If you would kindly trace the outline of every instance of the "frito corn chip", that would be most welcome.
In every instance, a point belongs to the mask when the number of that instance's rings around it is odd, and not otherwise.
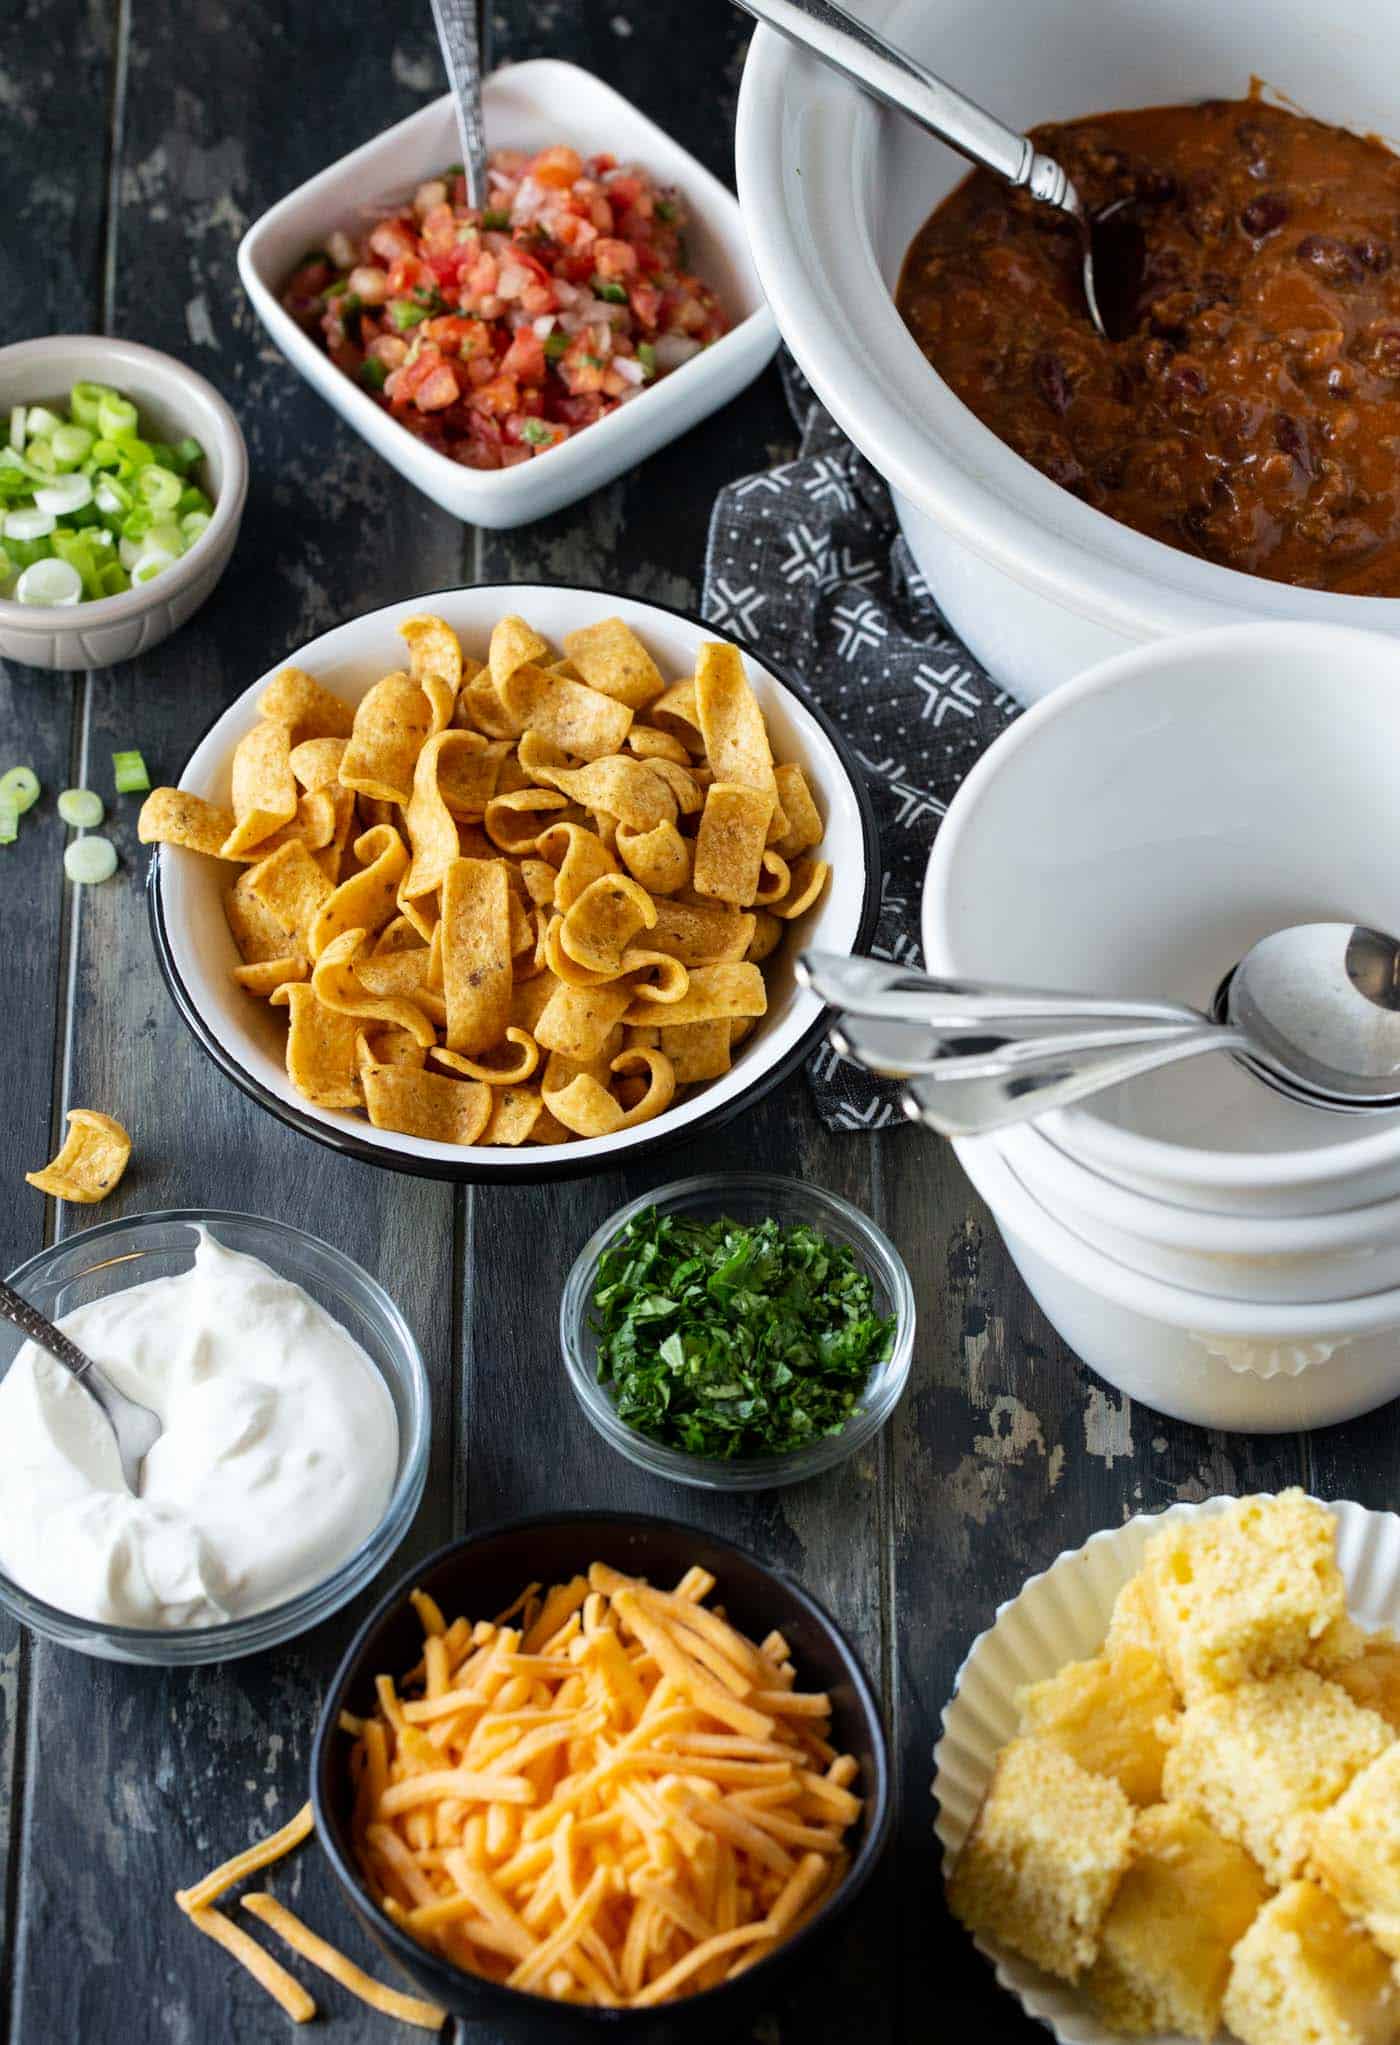
[[[226,919],[244,965],[259,964],[297,953],[299,946],[295,934],[248,889],[247,882],[257,868],[249,868],[224,896]]]
[[[444,747],[438,754],[438,785],[440,796],[455,819],[480,820],[487,805],[498,791],[508,741],[485,741],[479,734],[454,728],[446,735],[469,743]]]
[[[488,650],[488,664],[493,681],[499,686],[523,664],[538,662],[550,654],[549,644],[517,614],[508,614],[499,620],[493,629]]]
[[[692,883],[697,894],[746,908],[755,901],[760,882],[764,850],[775,798],[738,783],[715,781],[707,792],[693,858]]]
[[[543,1098],[536,1088],[504,1087],[494,1091],[490,1116],[480,1140],[483,1144],[516,1147],[529,1140],[544,1111]]]
[[[623,971],[622,958],[635,936],[656,922],[656,910],[646,890],[627,874],[609,874],[591,883],[560,921],[559,943],[569,958],[590,971],[614,978]]]
[[[651,726],[634,722],[628,734],[627,746],[637,757],[650,761],[663,759],[685,768],[691,756],[675,736]]]
[[[259,902],[298,942],[294,949],[298,952],[309,950],[311,926],[335,890],[303,843],[292,841],[281,846],[249,870],[242,880],[243,894]]]
[[[534,906],[548,909],[554,907],[557,876],[554,868],[546,859],[526,857],[521,860],[520,870],[522,879],[531,902]]]
[[[370,1121],[377,1127],[441,1143],[471,1145],[479,1142],[492,1112],[493,1090],[482,1083],[449,1078],[424,1070],[412,1070],[399,1064],[367,1067],[360,1077]]]
[[[646,1085],[641,1098],[627,1108],[623,1118],[623,1127],[633,1127],[653,1118],[669,1107],[675,1095],[676,1081],[672,1061],[661,1048],[634,1047],[626,1049],[613,1059],[611,1069],[615,1075],[645,1075]]]
[[[390,997],[411,1002],[434,1021],[441,1022],[446,1014],[440,990],[433,989],[431,982],[431,952],[429,947],[421,945],[413,950],[361,956],[356,965],[356,974],[360,984],[369,994],[381,999]]]
[[[656,903],[657,919],[647,938],[652,949],[671,954],[688,967],[739,961],[745,957],[754,935],[755,915],[724,906],[700,902],[686,903],[662,899]]]
[[[798,854],[819,844],[824,834],[824,826],[800,765],[789,763],[776,766],[775,771],[779,805],[787,822],[787,832],[774,843],[773,849],[789,862]]]
[[[534,730],[572,755],[588,762],[615,754],[624,742],[634,714],[629,708],[598,691],[537,666],[526,664],[497,684],[501,702],[519,732]]]
[[[400,951],[409,951],[425,948],[425,942],[419,930],[406,916],[398,915],[385,925],[375,938],[372,948],[372,955],[377,956]]]
[[[542,1049],[585,1064],[600,1058],[607,1040],[633,1002],[633,994],[629,982],[612,982],[591,987],[578,988],[556,983],[535,1025],[535,1040]]]
[[[595,833],[573,822],[555,822],[540,833],[536,841],[538,856],[558,869],[552,905],[566,913],[589,885],[603,874],[617,871],[617,862]]]
[[[270,994],[271,1005],[287,1007],[289,1023],[285,1054],[287,1074],[300,1093],[318,1105],[329,1108],[357,1107],[362,1099],[356,1079],[355,1050],[356,1030],[353,1018],[324,1006],[310,985],[286,981]]]
[[[560,982],[546,969],[541,974],[522,981],[517,978],[512,989],[510,1024],[535,1035],[539,1019]]]
[[[776,911],[778,906],[789,895],[791,887],[791,873],[788,863],[773,848],[767,848],[761,856],[759,880],[754,899],[755,907]]]
[[[648,763],[621,755],[612,755],[575,770],[554,770],[551,784],[587,810],[600,811],[638,831],[647,831],[664,822],[674,822],[678,813],[675,795],[655,768],[669,763]]]
[[[781,941],[783,933],[783,924],[777,916],[766,910],[756,910],[752,915],[753,933],[747,947],[741,956],[750,962],[757,963],[771,955]]]
[[[684,998],[689,984],[689,970],[671,955],[632,947],[624,954],[622,963],[632,987],[633,1003],[645,1002],[669,1007]]]
[[[812,906],[823,892],[831,870],[826,861],[814,861],[804,856],[792,863],[790,892],[782,901],[774,905],[773,914],[786,921],[794,920]]]
[[[699,721],[694,678],[687,678],[672,685],[648,707],[647,721],[677,738],[690,754],[703,753],[704,743]]]
[[[443,951],[443,984],[447,1011],[446,1044],[450,1050],[475,1054],[489,1050],[502,1039],[509,1021],[513,980],[510,944],[509,886],[502,863],[458,858],[447,870],[442,888]]]
[[[631,1024],[662,1021],[669,1026],[737,1017],[762,1016],[768,1008],[764,980],[757,966],[744,962],[690,968],[688,988],[680,1000],[667,1007],[664,1018],[659,1018],[655,1007],[644,1000],[635,1000],[623,1019]]]
[[[436,676],[449,685],[454,699],[462,681],[462,649],[456,635],[444,620],[434,615],[424,614],[408,618],[396,629],[409,647],[411,672],[414,680],[421,683],[425,676]]]
[[[284,957],[248,964],[243,964],[233,969],[233,979],[253,996],[268,998],[281,985],[307,979],[310,969],[309,961],[305,956],[289,955]]]
[[[655,663],[638,637],[621,619],[613,617],[566,634],[563,642],[570,661],[585,684],[637,711],[662,694],[666,685]]]
[[[289,763],[298,782],[306,792],[339,788],[339,771],[347,746],[347,738],[329,736],[305,739],[292,747],[289,756]]]
[[[547,1078],[542,1094],[544,1106],[564,1128],[581,1137],[592,1138],[615,1134],[625,1123],[625,1111],[603,1083],[588,1073],[579,1073],[556,1091],[549,1091]]]
[[[353,730],[339,771],[342,784],[373,798],[407,804],[411,797],[415,762],[434,724],[434,708],[420,683],[401,672],[385,676],[366,693],[355,712]]]
[[[439,1045],[428,1055],[446,1071],[493,1086],[520,1086],[534,1075],[540,1061],[540,1050],[534,1038],[525,1030],[509,1025],[504,1034],[504,1041],[515,1047],[515,1056],[506,1064],[500,1066],[470,1059]]]
[[[401,883],[396,899],[398,909],[403,918],[416,930],[423,944],[431,944],[440,914],[438,894],[433,894],[412,898],[405,896]]]
[[[714,1020],[673,1026],[663,1024],[659,1032],[660,1047],[671,1060],[676,1083],[680,1085],[700,1083],[720,1077],[729,1071],[732,1063],[731,1052],[730,1023],[726,1017]]]
[[[220,850],[223,857],[237,858],[296,816],[299,794],[289,762],[288,726],[264,718],[240,740],[234,752],[231,770],[231,800],[236,823]]]
[[[472,729],[492,739],[508,739],[516,736],[516,725],[503,704],[494,678],[488,669],[480,671],[459,690],[453,721],[460,727]]]
[[[455,750],[472,750],[477,741],[474,733],[446,730],[428,739],[419,754],[415,765],[412,795],[405,812],[404,825],[414,857],[398,892],[409,901],[438,890],[448,866],[459,856],[457,823],[445,800],[439,784],[441,761]]]
[[[357,1031],[355,1041],[356,1070],[361,1074],[367,1065],[402,1065],[414,1069],[423,1069],[428,1053],[413,1035],[396,1025],[380,1025],[368,1030]]]
[[[356,797],[354,791],[337,784],[327,791],[331,796],[334,812],[332,836],[327,844],[316,851],[314,856],[334,888],[340,882],[347,844],[356,820]]]
[[[310,930],[310,948],[313,959],[346,930],[359,929],[374,934],[395,916],[398,886],[408,868],[409,854],[397,831],[390,825],[379,825],[361,834],[354,844],[355,855],[361,863],[360,870],[338,886],[324,904]]]
[[[667,758],[655,757],[646,762],[652,772],[666,784],[675,799],[678,811],[683,816],[697,814],[703,807],[704,791],[697,778],[697,770],[693,767],[684,767]]]
[[[367,958],[367,931],[359,927],[342,933],[325,946],[317,958],[310,985],[320,1004],[344,1016],[396,1024],[411,1033],[426,1049],[436,1041],[436,1031],[421,1007],[405,997],[389,994],[376,996],[363,985],[358,972],[362,962],[375,963]],[[414,955],[398,954],[376,963],[383,966]]]
[[[350,706],[302,670],[289,666],[276,675],[259,700],[259,712],[265,718],[287,726],[292,745],[324,738],[349,739],[353,724],[353,712]]]
[[[236,823],[232,810],[207,802],[201,797],[177,788],[163,787],[153,790],[146,798],[138,815],[137,834],[141,843],[162,842],[178,845],[209,856],[219,856]]]
[[[337,808],[335,799],[327,789],[299,795],[295,815],[287,822],[239,852],[231,853],[221,847],[221,855],[248,864],[257,863],[276,850],[290,843],[302,844],[309,851],[321,850],[331,842],[336,824]]]
[[[26,1182],[44,1194],[76,1204],[94,1204],[105,1198],[118,1184],[126,1168],[132,1148],[131,1137],[118,1120],[96,1111],[79,1108],[68,1111],[66,1137],[56,1157],[42,1170],[25,1174]]]
[[[636,831],[620,821],[615,842],[617,853],[632,876],[653,895],[672,894],[689,883],[691,872],[691,848],[673,823],[660,823],[648,831]]]
[[[701,647],[695,675],[695,703],[707,761],[717,782],[736,784],[772,797],[770,838],[784,836],[788,826],[780,806],[770,744],[763,714],[750,686],[739,651],[730,645],[712,642]]]
[[[494,797],[487,805],[484,814],[484,831],[494,846],[507,853],[520,854],[536,851],[541,832],[553,823],[559,811],[568,807],[568,798],[556,790],[541,788],[529,788]]]

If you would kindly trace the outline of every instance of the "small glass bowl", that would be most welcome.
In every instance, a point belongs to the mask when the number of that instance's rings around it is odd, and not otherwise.
[[[907,1270],[892,1242],[865,1214],[835,1194],[791,1177],[756,1173],[702,1175],[672,1183],[627,1204],[598,1229],[578,1255],[564,1287],[560,1313],[561,1344],[570,1384],[587,1418],[602,1437],[628,1460],[656,1475],[702,1489],[737,1492],[778,1488],[823,1473],[847,1459],[876,1436],[902,1397],[911,1369],[916,1319],[915,1299]],[[770,1217],[785,1225],[807,1223],[832,1241],[849,1246],[874,1287],[874,1312],[897,1321],[892,1351],[867,1382],[861,1407],[839,1434],[822,1438],[790,1453],[758,1458],[712,1459],[665,1447],[621,1421],[605,1386],[597,1381],[597,1343],[590,1324],[597,1269],[605,1250],[634,1217],[653,1206],[662,1212],[751,1223]]]
[[[426,1480],[430,1427],[428,1378],[416,1341],[391,1298],[368,1274],[342,1253],[290,1224],[235,1212],[175,1210],[115,1219],[68,1237],[32,1258],[10,1275],[10,1284],[52,1321],[89,1302],[156,1278],[190,1269],[201,1226],[226,1248],[257,1257],[279,1275],[301,1286],[359,1343],[381,1375],[394,1404],[399,1434],[397,1475],[388,1505],[374,1533],[323,1581],[278,1606],[202,1629],[149,1629],[114,1626],[69,1614],[37,1598],[0,1571],[0,1602],[41,1635],[63,1646],[106,1660],[177,1667],[220,1663],[282,1645],[334,1613],[366,1586],[396,1550],[416,1515]],[[18,1330],[0,1321],[0,1378],[6,1372],[25,1341]]]

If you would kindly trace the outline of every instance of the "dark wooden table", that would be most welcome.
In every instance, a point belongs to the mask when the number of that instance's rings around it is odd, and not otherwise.
[[[970,1640],[1027,1575],[1100,1526],[1174,1500],[1303,1481],[1322,1494],[1393,1503],[1397,1410],[1308,1440],[1219,1438],[1136,1411],[1081,1368],[1041,1319],[950,1154],[912,1130],[836,1137],[820,1127],[800,1077],[728,1133],[636,1172],[550,1188],[471,1192],[353,1165],[277,1125],[214,1072],[180,1022],[155,971],[131,801],[116,809],[121,877],[78,897],[62,883],[62,831],[49,802],[0,860],[0,1264],[8,1268],[91,1217],[41,1200],[20,1175],[49,1156],[69,1104],[114,1111],[135,1131],[135,1163],[104,1213],[205,1203],[297,1218],[337,1243],[387,1284],[418,1333],[434,1380],[435,1442],[427,1500],[395,1570],[454,1531],[510,1512],[577,1504],[645,1508],[708,1523],[793,1570],[841,1615],[887,1702],[898,1774],[898,1839],[871,1894],[814,1975],[790,1989],[753,2030],[755,2044],[1037,2037],[944,1913],[931,1825],[931,1751],[953,1674]],[[235,244],[248,222],[285,190],[441,89],[428,9],[283,7],[268,0],[17,0],[0,55],[0,159],[9,225],[0,241],[0,338],[106,329],[173,351],[204,371],[236,407],[251,445],[253,479],[242,541],[217,597],[176,639],[129,667],[69,677],[0,666],[0,764],[31,760],[48,790],[107,779],[112,748],[139,744],[157,777],[173,779],[210,718],[287,648],[374,605],[456,582],[543,576],[693,603],[711,500],[727,479],[791,453],[791,427],[775,376],[627,479],[546,524],[504,537],[464,530],[417,495],[333,418],[263,339],[234,274]],[[0,2028],[9,2045],[190,2045],[281,2039],[286,2022],[242,1972],[182,1922],[171,1892],[302,1802],[316,1701],[363,1604],[282,1653],[180,1676],[118,1668],[55,1650],[0,1618]],[[913,1384],[900,1413],[868,1456],[807,1487],[731,1503],[649,1482],[600,1444],[562,1388],[554,1319],[563,1260],[619,1201],[685,1170],[758,1164],[799,1173],[841,1191],[883,1222],[912,1267],[921,1316]],[[501,58],[563,53],[606,76],[726,176],[746,29],[720,2],[511,0],[495,23]],[[312,1848],[276,1879],[296,1909],[380,1970]],[[391,2036],[388,2023],[314,1976],[330,2033],[347,2044]]]

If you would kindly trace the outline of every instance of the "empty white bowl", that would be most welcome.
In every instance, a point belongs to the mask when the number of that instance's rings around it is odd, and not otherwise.
[[[65,407],[73,383],[91,380],[118,388],[137,406],[143,426],[169,442],[193,435],[205,452],[201,482],[214,504],[209,526],[189,550],[150,582],[117,595],[64,607],[26,605],[0,598],[0,656],[44,668],[74,670],[115,665],[147,651],[168,637],[204,603],[221,577],[236,543],[247,492],[248,464],[243,436],[231,409],[206,380],[171,357],[138,343],[102,335],[57,335],[0,348],[0,418],[14,406],[41,402]]]
[[[238,252],[239,273],[264,327],[292,365],[384,459],[448,513],[487,528],[511,528],[547,515],[613,480],[737,395],[761,372],[776,350],[779,337],[752,262],[737,201],[704,166],[609,86],[576,65],[540,58],[499,71],[485,81],[483,100],[488,146],[537,150],[566,141],[586,155],[605,151],[643,165],[664,183],[677,185],[692,215],[687,234],[695,269],[718,293],[731,321],[729,333],[638,398],[546,453],[509,469],[486,472],[465,467],[419,441],[339,368],[281,307],[281,290],[301,258],[336,228],[358,223],[380,202],[399,198],[461,155],[451,95],[436,100],[306,182],[265,213],[245,235]]]
[[[745,648],[747,672],[764,713],[777,757],[801,763],[826,826],[822,853],[833,869],[822,898],[765,964],[769,1011],[738,1050],[731,1071],[649,1122],[607,1137],[516,1149],[443,1144],[373,1126],[365,1117],[313,1105],[294,1088],[285,1069],[286,1030],[282,1012],[248,996],[230,976],[239,959],[223,911],[223,894],[236,870],[220,861],[169,845],[157,847],[150,868],[150,904],[158,961],[181,1013],[205,1051],[250,1097],[294,1128],[363,1161],[431,1177],[479,1182],[560,1179],[635,1162],[681,1138],[697,1136],[736,1115],[795,1068],[821,1035],[825,1011],[816,996],[795,984],[794,957],[807,944],[848,953],[869,941],[878,905],[880,865],[873,812],[855,756],[834,725]],[[180,785],[214,801],[228,802],[230,761],[237,742],[257,721],[257,700],[276,672],[290,661],[354,703],[403,659],[398,623],[424,610],[445,618],[469,650],[484,656],[492,627],[503,614],[518,612],[552,640],[609,615],[620,616],[642,637],[666,675],[691,674],[698,647],[716,635],[700,618],[613,594],[544,584],[512,583],[432,593],[365,614],[293,650],[255,681],[216,720],[186,765]]]
[[[1243,626],[1157,643],[1089,671],[1017,720],[992,746],[961,787],[936,838],[923,897],[923,941],[931,972],[1209,1004],[1223,975],[1259,937],[1293,923],[1350,919],[1400,930],[1400,815],[1393,796],[1400,745],[1400,645],[1380,635],[1301,624]],[[1244,1213],[1307,1214],[1359,1206],[1400,1193],[1400,1115],[1339,1116],[1284,1100],[1223,1055],[1198,1058],[1043,1119],[1042,1133],[1081,1164],[1136,1191],[1183,1205]]]
[[[909,241],[930,211],[967,173],[963,159],[763,28],[753,38],[740,100],[736,152],[739,189],[760,275],[788,345],[837,421],[888,481],[912,552],[950,621],[1002,683],[1029,702],[1100,659],[1154,637],[1254,618],[1345,623],[1400,634],[1400,601],[1300,589],[1223,568],[1130,530],[1058,487],[996,438],[930,367],[900,319],[892,295]],[[1004,118],[1018,125],[1249,92],[1252,74],[1263,73],[1271,96],[1362,134],[1396,135],[1400,10],[1385,7],[1321,18],[1311,0],[1178,0],[980,0],[866,0],[861,16]]]

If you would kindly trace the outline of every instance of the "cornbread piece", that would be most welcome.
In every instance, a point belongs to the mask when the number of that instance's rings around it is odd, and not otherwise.
[[[1388,1630],[1366,1637],[1360,1655],[1337,1670],[1335,1678],[1359,1704],[1378,1713],[1395,1731],[1400,1732],[1400,1644]]]
[[[1392,1732],[1382,1719],[1356,1705],[1341,1687],[1305,1669],[1198,1697],[1174,1723],[1162,1779],[1166,1798],[1187,1803],[1227,1838],[1247,1848],[1273,1885],[1280,1886],[1303,1867],[1312,1818],[1336,1801],[1356,1774],[1392,1745]]]
[[[1344,1585],[1336,1562],[1334,1517],[1295,1488],[1274,1497],[1247,1497],[1224,1513],[1168,1526],[1147,1544],[1143,1568],[1161,1654],[1178,1688],[1187,1700],[1203,1692],[1304,1665],[1327,1673],[1360,1652],[1362,1637],[1346,1615]]]
[[[1094,1960],[1100,1926],[1129,1859],[1133,1808],[1115,1780],[1089,1774],[1058,1747],[1036,1738],[1020,1737],[1003,1748],[977,1820],[957,1860],[947,1890],[953,1913],[969,1928],[1018,1951],[1049,1972],[1074,1982]]]
[[[1333,1899],[1310,1881],[1296,1881],[1281,1891],[1262,1909],[1236,1947],[1224,2004],[1225,2021],[1244,2045],[1395,2045],[1400,2038],[1400,1999],[1389,1963],[1367,1934],[1349,1921]]]
[[[1022,1689],[1017,1698],[1022,1733],[1035,1734],[1053,1743],[1089,1772],[1114,1777],[1132,1801],[1145,1807],[1160,1799],[1164,1748],[1157,1721],[1176,1712],[1176,1695],[1159,1659],[1141,1648],[1127,1645],[1116,1654],[1065,1665],[1054,1677]]]
[[[1130,1579],[1119,1592],[1113,1606],[1103,1650],[1106,1655],[1114,1655],[1123,1647],[1132,1646],[1140,1648],[1162,1659],[1162,1653],[1153,1621],[1150,1592],[1144,1576],[1140,1574]]]
[[[1213,2040],[1219,2027],[1232,1950],[1267,1898],[1267,1884],[1250,1856],[1180,1805],[1160,1804],[1139,1813],[1134,1828],[1132,1863],[1121,1882],[1102,1928],[1098,1957],[1083,1984],[1109,2026],[1130,2034],[1178,2033],[1201,2040]]]
[[[1393,1959],[1400,1959],[1400,1742],[1355,1776],[1345,1794],[1313,1825],[1311,1869],[1347,1913],[1364,1924],[1374,1939]]]

